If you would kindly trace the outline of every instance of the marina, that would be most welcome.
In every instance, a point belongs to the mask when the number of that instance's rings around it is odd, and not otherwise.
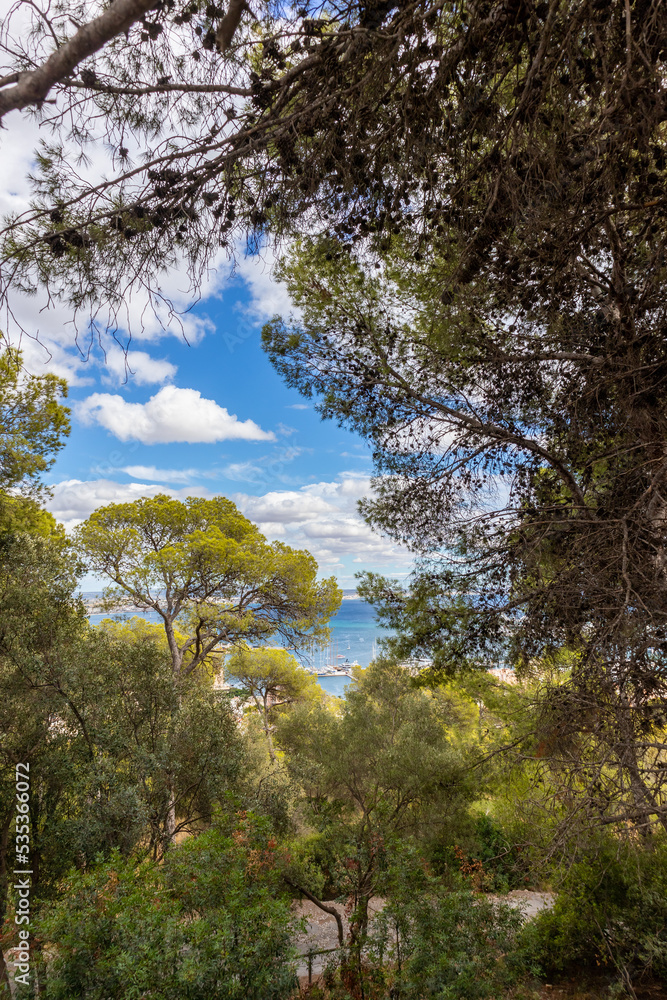
[[[319,684],[327,693],[340,697],[344,697],[344,689],[351,682],[353,666],[366,667],[379,653],[382,639],[392,634],[377,624],[373,607],[357,597],[355,592],[346,592],[337,615],[330,621],[331,641],[325,647],[313,647],[298,655],[305,669],[316,676]],[[112,613],[100,611],[101,595],[97,593],[84,593],[82,596],[86,605],[90,622],[96,624],[108,617],[124,620],[137,615],[150,622],[159,623],[162,619],[153,611],[144,611],[126,605],[117,609]]]

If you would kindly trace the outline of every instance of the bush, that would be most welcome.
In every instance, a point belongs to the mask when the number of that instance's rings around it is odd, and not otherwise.
[[[72,872],[59,899],[42,918],[39,933],[47,959],[44,972],[46,1000],[134,1000],[141,997],[158,997],[162,1000],[283,1000],[291,994],[295,980],[295,966],[291,938],[296,928],[288,898],[279,892],[275,861],[276,848],[262,823],[242,813],[230,836],[215,828],[171,850],[162,865],[122,858],[118,853],[89,872]]]
[[[492,883],[488,888],[493,891],[506,892],[512,889],[525,887],[528,868],[523,862],[520,847],[513,843],[501,826],[488,815],[482,815],[477,818],[475,832],[478,845],[477,855]]]
[[[513,949],[522,918],[517,911],[505,905],[494,904],[464,888],[445,893],[433,879],[425,894],[389,903],[378,922],[373,948],[395,965],[395,993],[405,1000],[481,1000],[496,995],[515,980],[517,970],[507,956]]]
[[[485,815],[470,818],[467,828],[462,823],[457,843],[436,842],[430,846],[429,858],[436,873],[445,878],[451,873],[459,873],[467,879],[471,888],[478,891],[503,893],[516,888],[525,888],[530,877],[528,873],[530,869],[520,847],[514,844],[503,828],[494,819]]]
[[[555,906],[526,925],[521,936],[522,955],[528,964],[548,975],[565,971],[574,966],[606,967],[627,981],[643,973],[666,981],[667,974],[667,840],[663,836],[648,845],[616,842],[611,838],[602,839],[570,867],[563,879]]]

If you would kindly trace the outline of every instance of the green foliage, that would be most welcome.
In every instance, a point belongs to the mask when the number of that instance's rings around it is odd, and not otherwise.
[[[560,279],[552,286],[513,281],[500,300],[490,258],[472,280],[446,287],[457,266],[456,243],[407,258],[405,237],[396,237],[375,262],[363,252],[343,252],[344,237],[321,236],[295,245],[281,271],[299,315],[274,319],[263,329],[264,346],[285,381],[313,400],[319,413],[364,436],[373,448],[376,478],[361,508],[372,525],[423,556],[407,587],[371,574],[363,576],[362,591],[377,607],[382,621],[398,630],[388,647],[397,658],[428,656],[434,662],[430,680],[504,658],[527,673],[537,660],[562,673],[553,687],[540,692],[544,704],[542,754],[557,762],[564,800],[573,786],[572,819],[597,812],[603,822],[667,825],[662,807],[667,789],[667,770],[654,766],[654,748],[663,742],[660,705],[667,696],[667,603],[655,581],[663,571],[657,548],[664,524],[657,512],[654,455],[666,436],[667,414],[657,372],[666,347],[655,320],[661,312],[662,264],[655,273],[655,298],[633,299],[633,289],[647,285],[644,238],[628,221],[599,228],[594,253],[584,254],[561,273],[578,286],[564,294]],[[526,266],[531,275],[556,211],[551,203]],[[512,224],[498,261],[526,251]],[[446,215],[470,232],[469,203],[459,209],[444,199]],[[626,291],[622,309],[614,291],[621,259]],[[617,169],[617,160],[605,153],[605,171]],[[483,219],[475,237],[485,244]],[[592,277],[591,260],[605,263]],[[467,261],[479,261],[480,245]],[[490,159],[481,170],[489,178]]]
[[[299,664],[295,657],[283,649],[267,648],[250,649],[242,647],[233,651],[226,659],[226,672],[242,685],[242,696],[250,698],[261,715],[271,760],[276,759],[273,743],[271,718],[296,702],[322,700],[323,694],[315,677],[307,673]]]
[[[183,695],[173,675],[163,637],[141,623],[91,629],[81,604],[71,595],[76,584],[73,561],[60,536],[5,535],[0,540],[0,690],[0,873],[13,869],[11,826],[15,813],[15,764],[28,761],[31,769],[31,819],[32,899],[35,910],[58,892],[57,882],[72,864],[90,864],[98,852],[105,856],[115,849],[127,855],[139,844],[159,856],[167,840],[170,804],[175,808],[178,829],[197,829],[210,818],[216,806],[235,785],[243,768],[244,745],[229,706],[205,686],[191,685]],[[8,893],[6,875],[0,875],[0,916],[3,920]]]
[[[440,900],[407,907],[396,915],[405,922],[406,918],[414,922],[407,936],[405,965],[400,977],[405,986],[405,997],[431,997],[443,1000],[482,998],[496,995],[499,988],[509,985],[513,978],[504,960],[505,953],[510,949],[520,918],[508,908],[498,908],[465,892],[451,894]]]
[[[418,689],[406,669],[380,660],[365,670],[357,669],[344,702],[331,706],[321,704],[296,706],[277,723],[277,740],[286,752],[287,769],[304,791],[300,811],[305,828],[320,834],[310,842],[311,849],[294,858],[288,877],[295,887],[303,886],[311,892],[332,891],[351,905],[350,945],[358,948],[366,935],[369,900],[382,891],[387,864],[402,842],[443,828],[467,803],[473,792],[464,775],[465,741],[457,741],[454,729],[458,716],[450,699],[440,693]]]
[[[45,954],[45,997],[49,1000],[135,1000],[143,996],[158,996],[164,1000],[280,1000],[289,996],[294,986],[294,962],[290,939],[296,928],[288,899],[279,892],[274,860],[275,844],[264,825],[251,816],[241,815],[230,834],[215,828],[172,849],[162,865],[123,858],[117,854],[86,872],[72,871],[62,886],[60,896],[41,920],[39,930]]]
[[[392,980],[393,995],[409,1000],[480,1000],[497,996],[516,981],[520,970],[508,955],[513,951],[521,919],[517,911],[503,904],[495,904],[471,892],[461,884],[449,891],[438,879],[411,871],[408,878],[400,878],[391,900],[376,922],[373,944],[375,955],[381,954],[394,968],[384,975]]]
[[[270,701],[270,707],[275,709],[302,700],[319,700],[322,691],[315,677],[304,670],[295,657],[284,649],[268,648],[258,648],[252,649],[241,647],[234,650],[226,659],[226,672],[235,679],[241,682],[245,691],[250,697]]]
[[[261,716],[256,712],[244,713],[241,727],[244,743],[243,765],[238,787],[238,795],[246,807],[269,818],[277,835],[284,837],[294,834],[294,801],[301,793],[288,774],[283,762],[271,758],[266,733]],[[234,705],[239,706],[233,688],[227,695]]]
[[[58,524],[50,513],[39,506],[34,498],[25,496],[0,492],[0,535],[11,535],[26,534],[31,536],[50,537],[54,540],[57,536],[64,541],[64,534],[62,526]]]
[[[475,825],[475,837],[478,845],[475,854],[483,865],[484,870],[490,877],[489,889],[496,891],[507,891],[514,888],[524,888],[524,871],[519,866],[517,849],[500,825],[487,815],[483,814],[477,818]]]
[[[279,634],[291,646],[327,637],[326,621],[339,607],[340,592],[333,578],[317,583],[317,564],[308,552],[294,550],[278,542],[269,544],[228,498],[175,500],[163,494],[126,504],[113,504],[96,510],[77,530],[77,542],[91,569],[109,576],[115,585],[106,591],[109,604],[128,596],[141,607],[154,609],[162,618],[175,674],[188,675],[202,665],[220,644],[261,642]],[[175,632],[180,631],[184,637],[180,642]]]
[[[39,475],[49,469],[55,460],[52,455],[62,447],[70,429],[68,409],[62,405],[61,398],[67,395],[67,383],[52,373],[38,376],[27,374],[23,368],[21,351],[8,349],[0,353],[0,490],[6,491],[19,487],[23,493],[37,495],[45,490],[39,483]]]
[[[511,830],[507,830],[487,814],[476,815],[472,812],[461,818],[456,828],[447,830],[445,835],[428,844],[428,857],[434,871],[445,880],[463,876],[472,890],[487,892],[504,893],[512,889],[526,888],[530,870],[529,857],[524,854],[523,846],[514,842]]]
[[[455,720],[449,699],[438,693],[416,689],[406,669],[378,660],[365,670],[357,669],[343,704],[332,708],[321,705],[297,707],[279,723],[278,740],[289,753],[288,765],[303,783],[314,812],[325,820],[349,822],[361,829],[411,829],[431,806],[443,812],[466,792],[462,779],[462,759],[450,728]]]
[[[640,975],[649,975],[667,982],[667,942],[665,936],[667,921],[667,842],[662,834],[646,842],[619,841],[611,837],[591,834],[587,850],[566,869],[554,907],[527,924],[522,934],[521,945],[525,962],[549,975],[584,966],[596,968],[602,966],[626,981]]]
[[[445,594],[449,581],[446,573],[423,572],[414,574],[409,587],[375,573],[364,572],[357,574],[359,581],[357,588],[360,596],[374,606],[378,622],[393,633],[384,641],[388,654],[398,661],[426,658],[432,662],[428,672],[430,680],[460,674],[467,671],[485,669],[488,661],[495,662],[500,655],[492,633],[484,637],[480,635],[477,642],[471,644],[471,630],[476,616],[475,610],[462,594]]]

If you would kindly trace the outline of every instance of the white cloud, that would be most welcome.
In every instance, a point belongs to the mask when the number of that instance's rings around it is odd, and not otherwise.
[[[186,469],[182,470],[168,469],[161,469],[154,466],[132,465],[123,467],[119,470],[136,479],[146,479],[152,482],[171,482],[176,483],[180,482],[185,483],[202,474],[195,469]]]
[[[333,514],[337,513],[337,508],[323,499],[300,491],[273,491],[259,497],[255,497],[239,494],[235,500],[242,508],[246,516],[256,522],[273,522],[282,524],[293,523],[301,523],[312,518],[326,514]]]
[[[160,287],[153,287],[154,295],[149,295],[145,286],[137,283],[133,289],[118,288],[122,302],[117,315],[111,315],[107,302],[102,296],[96,316],[96,330],[90,330],[84,309],[80,314],[78,331],[74,326],[71,307],[57,300],[59,290],[54,284],[48,296],[42,288],[30,297],[12,289],[9,303],[1,315],[0,325],[13,344],[20,336],[37,337],[43,346],[33,352],[44,364],[49,352],[54,358],[48,369],[63,375],[74,383],[79,368],[97,359],[97,335],[108,327],[119,332],[130,331],[134,339],[155,340],[167,336],[185,337],[190,344],[196,343],[207,333],[216,329],[211,321],[190,311],[194,297],[188,262],[181,256],[160,280]],[[48,137],[42,124],[27,115],[15,112],[4,119],[0,139],[3,170],[3,182],[0,189],[0,217],[28,212],[33,192],[29,177],[36,170],[36,154],[40,141]],[[108,146],[102,130],[96,140],[86,144],[86,162],[76,161],[76,148],[72,145],[69,149],[78,176],[91,182],[97,182],[112,170]],[[221,248],[204,276],[201,291],[202,298],[214,294],[227,279],[230,270],[226,252]],[[0,17],[5,17],[10,6],[15,25],[17,13],[28,5],[0,0]],[[128,133],[124,140],[137,164],[141,151]],[[104,345],[113,348],[113,339],[102,332]],[[63,351],[70,356],[66,359],[57,357]],[[35,15],[32,11],[27,20],[29,25]]]
[[[323,482],[293,490],[273,490],[260,497],[234,493],[231,498],[248,518],[255,523],[269,540],[280,540],[296,548],[309,549],[324,573],[336,573],[350,583],[344,563],[348,559],[356,564],[395,575],[411,567],[412,557],[408,551],[375,533],[360,517],[356,508],[357,499],[368,492],[368,479],[360,477],[348,476],[332,482]],[[210,489],[188,485],[181,489],[141,482],[122,484],[109,479],[86,481],[72,479],[55,485],[47,507],[69,530],[100,506],[117,502],[131,502],[141,497],[162,493],[182,499],[190,495],[207,497],[214,495]],[[127,466],[127,472],[133,469],[138,472],[143,468]]]
[[[278,482],[290,486],[294,481],[294,477],[288,474],[287,467],[293,460],[303,454],[306,449],[295,446],[278,449],[271,453],[249,460],[230,463],[222,469],[221,475],[231,481],[251,483],[257,485],[264,484],[268,486]]]
[[[459,435],[452,427],[450,418],[433,415],[426,417],[420,416],[409,422],[397,427],[386,433],[383,443],[389,450],[397,452],[411,452],[425,449],[436,455],[443,455],[455,444]]]
[[[249,312],[255,319],[257,323],[262,323],[276,315],[287,315],[295,310],[291,301],[285,285],[276,281],[273,275],[275,263],[275,256],[271,250],[264,250],[261,255],[243,257],[239,260],[236,270],[246,284],[252,296]]]
[[[281,422],[279,422],[276,427],[276,430],[279,435],[286,437],[290,436],[297,432],[295,428],[292,427]]]
[[[67,378],[71,384],[87,385],[91,367],[106,364],[112,377],[125,378],[124,366],[119,364],[117,349],[106,328],[114,329],[121,339],[130,331],[134,341],[156,341],[168,335],[186,339],[189,344],[197,344],[204,335],[215,332],[215,326],[200,307],[192,311],[193,300],[204,302],[233,292],[240,278],[250,293],[250,304],[244,308],[236,308],[238,331],[221,334],[231,350],[256,331],[259,325],[276,314],[287,314],[293,309],[285,287],[273,278],[275,254],[267,248],[259,255],[245,257],[239,245],[234,268],[226,251],[221,248],[205,271],[200,289],[193,290],[188,262],[182,257],[160,279],[151,296],[144,285],[118,289],[122,301],[116,315],[112,315],[104,298],[95,317],[95,329],[90,328],[87,315],[83,309],[75,326],[71,307],[58,299],[59,288],[52,287],[50,296],[42,289],[30,297],[12,289],[8,305],[0,312],[0,327],[12,344],[23,338],[29,368],[36,371],[48,369]],[[35,170],[35,151],[45,133],[39,122],[16,112],[7,118],[0,137],[4,179],[0,192],[0,216],[28,211],[32,194],[29,174]],[[167,382],[175,373],[169,362],[151,359],[144,351],[136,351],[131,366],[138,384]],[[110,173],[109,146],[101,141],[87,144],[87,162],[76,164],[79,175],[95,181]],[[12,7],[15,19],[23,5],[0,0],[0,16]],[[139,150],[128,136],[124,137],[136,162]],[[108,354],[106,362],[96,340],[99,334]]]
[[[222,469],[222,473],[225,478],[233,482],[260,483],[265,482],[266,478],[266,470],[259,465],[250,460],[245,461],[230,463]]]
[[[309,404],[298,403],[294,404],[290,404],[285,407],[289,409],[300,410],[308,410],[312,408]]]
[[[177,374],[177,367],[165,359],[155,359],[146,352],[142,351],[124,351],[119,347],[114,347],[106,351],[105,372],[107,382],[112,380],[122,383],[150,384],[167,382]]]
[[[323,482],[288,491],[272,491],[262,496],[235,494],[232,498],[248,518],[258,524],[262,532],[270,539],[278,539],[298,548],[307,548],[327,572],[342,570],[342,559],[353,556],[355,562],[393,572],[398,567],[409,567],[414,559],[410,552],[372,531],[357,511],[357,501],[370,491],[370,478],[352,472],[343,474],[334,482]]]
[[[46,505],[48,510],[69,530],[86,518],[96,509],[107,504],[132,502],[140,498],[164,494],[182,499],[191,495],[209,497],[213,495],[209,490],[191,487],[179,490],[175,490],[168,487],[138,483],[121,484],[112,480],[104,479],[85,481],[71,479],[52,486],[52,496]]]
[[[123,441],[138,440],[145,444],[186,442],[191,443],[212,443],[223,440],[245,440],[266,441],[275,440],[275,434],[263,430],[252,420],[241,421],[213,400],[203,398],[198,390],[166,386],[144,403],[129,403],[122,396],[103,393],[94,393],[76,406],[77,414],[84,423],[98,423]]]

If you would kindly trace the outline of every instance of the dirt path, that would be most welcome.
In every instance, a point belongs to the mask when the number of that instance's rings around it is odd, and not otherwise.
[[[506,894],[500,895],[489,895],[487,898],[500,902],[504,902],[520,910],[526,919],[530,919],[536,916],[543,910],[552,908],[556,898],[554,893],[529,890],[513,890]]]
[[[334,917],[326,913],[309,901],[303,901],[295,907],[298,916],[307,918],[306,931],[297,938],[297,949],[304,958],[297,971],[299,977],[308,976],[308,952],[335,950],[338,946],[337,925]],[[487,898],[508,903],[521,911],[526,919],[531,919],[541,911],[552,907],[556,896],[552,893],[527,890],[515,890],[503,895],[492,895]],[[322,972],[329,956],[325,954],[312,956],[311,973],[316,976]],[[383,909],[386,902],[382,899],[378,898],[371,901],[369,907],[371,918]],[[349,924],[341,904],[331,904],[336,906],[342,918],[345,936],[347,935]]]

